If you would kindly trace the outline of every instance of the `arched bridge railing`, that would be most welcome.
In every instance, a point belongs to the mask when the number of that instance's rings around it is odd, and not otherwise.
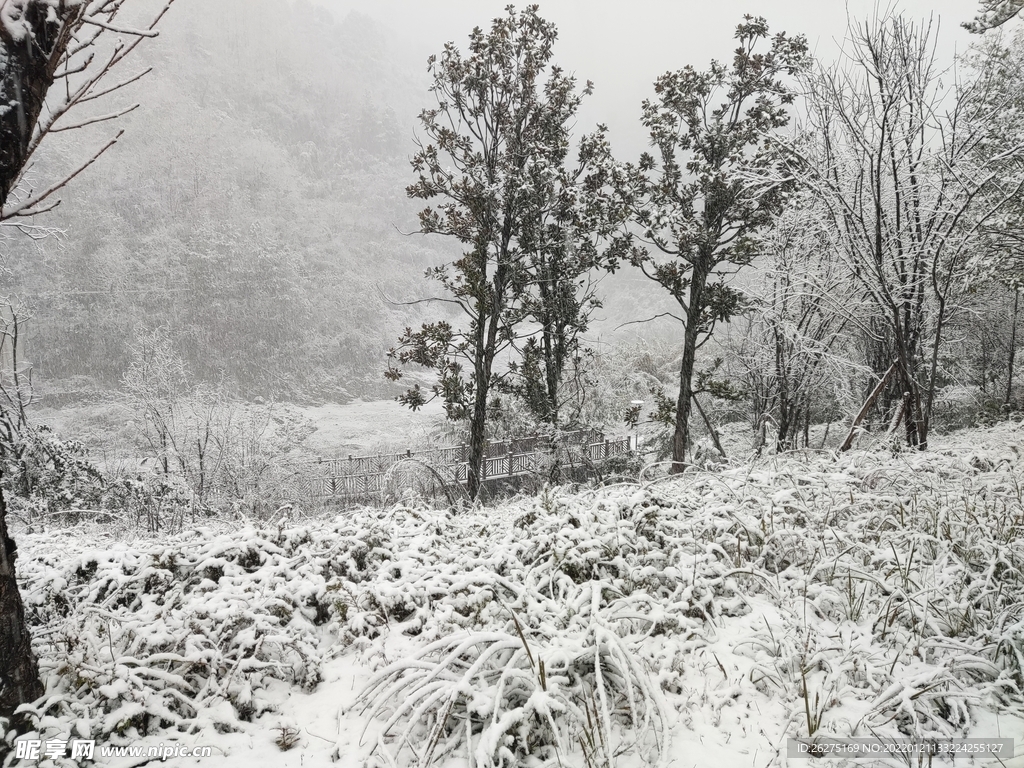
[[[297,499],[335,499],[354,502],[380,498],[391,492],[399,493],[409,488],[427,496],[441,496],[451,491],[453,486],[466,485],[469,451],[467,444],[400,453],[324,458],[288,464],[286,494]],[[543,435],[491,442],[486,446],[483,473],[483,481],[496,481],[541,473],[550,466],[557,453],[552,439]],[[598,431],[588,429],[562,433],[558,436],[557,455],[564,466],[585,470],[611,458],[628,455],[631,446],[629,437],[607,439]]]

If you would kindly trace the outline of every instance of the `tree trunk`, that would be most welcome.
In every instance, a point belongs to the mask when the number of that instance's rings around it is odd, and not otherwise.
[[[29,2],[23,8],[23,16],[11,26],[0,24],[0,104],[5,105],[0,111],[0,210],[5,206],[31,153],[32,135],[59,62],[78,23],[88,4]],[[44,693],[25,620],[24,606],[18,588],[15,569],[16,545],[8,534],[5,499],[0,489],[0,717],[11,717],[19,705],[38,699]]]
[[[470,425],[469,456],[467,472],[467,491],[470,498],[476,500],[482,486],[484,461],[487,398],[489,393],[489,371],[484,358],[486,353],[482,351],[478,355],[475,366],[476,387],[474,393],[474,402]],[[482,331],[483,322],[478,323]]]
[[[500,264],[495,273],[493,284],[494,297],[493,304],[485,300],[478,301],[475,344],[477,352],[474,364],[475,385],[473,410],[470,427],[470,452],[467,476],[467,490],[471,499],[477,499],[483,484],[485,461],[487,402],[490,394],[491,376],[497,348],[500,317],[495,307],[501,306],[503,301],[504,269]],[[507,238],[505,244],[507,250]]]
[[[716,451],[720,454],[723,459],[727,458],[726,453],[719,439],[717,431],[700,404],[695,393],[693,396],[693,403],[707,428]]]
[[[1016,347],[1017,327],[1019,305],[1020,289],[1014,286],[1014,300],[1011,321],[1011,334],[1007,367],[1008,371],[1007,375],[1008,381],[1003,405],[1005,409],[1009,409],[1011,404]]]
[[[804,448],[810,448],[809,438],[811,419],[811,408],[809,402],[805,402],[803,413],[804,415],[803,428]]]
[[[691,412],[693,395],[693,379],[698,335],[696,327],[696,318],[687,318],[684,336],[684,345],[680,371],[680,388],[677,402],[675,426],[672,442],[672,464],[669,473],[676,474],[683,472],[686,467],[686,455],[689,442],[689,421]]]
[[[16,39],[5,24],[0,25],[0,103],[11,106],[0,111],[0,207],[5,205],[29,157],[32,134],[41,112],[47,91],[52,84],[57,66],[66,48],[77,19],[84,13],[88,4],[29,2],[24,8],[23,25],[32,32],[23,39]]]
[[[689,290],[688,303],[684,304],[685,315],[684,343],[680,371],[680,389],[677,402],[675,426],[672,443],[672,462],[669,474],[678,474],[686,469],[686,455],[689,444],[689,422],[694,394],[693,385],[697,346],[699,341],[701,316],[705,309],[704,294],[710,266],[713,262],[713,254],[700,254],[693,265]]]
[[[897,365],[894,361],[880,379],[875,387],[868,396],[858,413],[853,420],[849,432],[840,447],[838,452],[844,452],[848,450],[852,447],[859,426],[878,398],[886,388],[890,380],[896,371]]]
[[[2,489],[0,492],[0,717],[12,717],[16,708],[21,704],[32,701],[42,696],[44,690],[39,678],[37,661],[31,649],[31,637],[26,625],[24,607],[17,584],[15,569],[16,547],[8,532],[6,515],[7,511]]]
[[[795,410],[795,404],[791,402],[790,384],[785,358],[785,342],[779,331],[778,324],[773,329],[775,349],[775,379],[778,390],[779,416],[777,427],[776,446],[776,452],[780,453],[794,448],[791,437],[793,418],[799,414]]]

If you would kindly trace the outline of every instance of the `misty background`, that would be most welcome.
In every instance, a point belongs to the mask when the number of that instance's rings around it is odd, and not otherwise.
[[[194,377],[244,397],[316,402],[393,397],[400,389],[383,380],[384,355],[403,329],[444,312],[435,305],[407,304],[436,290],[422,275],[455,253],[446,239],[412,235],[420,203],[406,199],[418,112],[432,103],[425,60],[450,40],[462,46],[473,26],[488,26],[504,2],[381,2],[237,0],[179,0],[161,25],[160,37],[142,48],[129,66],[154,69],[119,100],[141,104],[119,123],[126,130],[118,145],[69,185],[60,207],[46,218],[50,237],[7,239],[3,292],[24,303],[23,355],[33,365],[37,394],[54,406],[118,388],[142,334],[163,328]],[[745,12],[764,15],[774,32],[804,33],[820,59],[837,56],[848,20],[887,10],[870,3],[721,2],[713,5],[651,1],[627,4],[557,1],[541,4],[541,12],[560,28],[555,60],[596,90],[581,109],[578,134],[607,123],[615,155],[632,161],[647,147],[639,107],[660,72],[731,57],[732,33]],[[602,279],[604,305],[588,337],[599,348],[620,338],[670,338],[676,325],[634,325],[638,306],[655,315],[663,299],[656,287],[628,269]],[[54,136],[32,171],[42,185],[111,135],[108,124]],[[966,47],[969,35],[958,26],[974,9],[961,3],[908,0],[891,8],[940,23],[940,57]]]

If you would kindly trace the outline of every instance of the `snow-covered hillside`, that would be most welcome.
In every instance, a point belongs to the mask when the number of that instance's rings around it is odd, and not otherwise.
[[[36,713],[40,739],[94,738],[105,744],[213,746],[213,759],[169,759],[165,765],[402,766],[735,766],[786,765],[786,738],[823,734],[937,739],[1010,737],[1024,753],[1024,429],[1009,425],[956,438],[933,452],[773,458],[749,467],[579,492],[557,490],[484,509],[437,510],[413,506],[360,510],[329,521],[295,519],[255,526],[200,530],[160,541],[83,527],[20,535],[20,569],[49,697]],[[109,765],[137,765],[139,758],[109,758]]]

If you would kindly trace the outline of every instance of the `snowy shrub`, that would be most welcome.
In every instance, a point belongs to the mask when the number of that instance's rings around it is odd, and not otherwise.
[[[143,530],[153,533],[164,531],[173,533],[182,530],[187,515],[195,510],[193,494],[182,479],[173,475],[150,473],[129,477],[121,477],[108,483],[103,500],[103,508],[109,513],[105,518],[116,529]]]
[[[3,443],[2,450],[4,467],[2,484],[13,513],[28,520],[65,518],[77,519],[83,509],[95,509],[99,507],[104,488],[104,480],[100,472],[87,457],[85,447],[77,441],[60,439],[47,426],[41,426],[22,428],[11,444]]]
[[[594,621],[584,633],[528,634],[514,617],[515,632],[459,632],[429,645],[413,658],[391,665],[372,680],[363,695],[371,699],[367,707],[372,716],[388,715],[385,731],[403,722],[404,729],[397,739],[399,753],[406,746],[422,766],[466,750],[473,765],[511,768],[532,761],[558,761],[570,750],[580,749],[594,765],[610,765],[613,756],[637,747],[655,755],[663,752],[664,717],[659,696],[628,646],[613,629]],[[643,744],[634,744],[628,736],[631,731],[647,738]]]
[[[80,734],[102,739],[131,739],[163,727],[189,732],[209,729],[227,732],[273,708],[262,691],[273,678],[310,690],[319,682],[322,656],[314,629],[328,620],[324,574],[327,558],[312,556],[308,530],[257,530],[252,528],[212,537],[207,530],[166,543],[121,544],[107,551],[86,551],[69,559],[58,556],[59,548],[70,543],[66,532],[48,535],[50,554],[31,563],[25,597],[30,624],[46,627],[40,654],[48,690],[45,698],[31,713],[41,731],[69,719]]]

